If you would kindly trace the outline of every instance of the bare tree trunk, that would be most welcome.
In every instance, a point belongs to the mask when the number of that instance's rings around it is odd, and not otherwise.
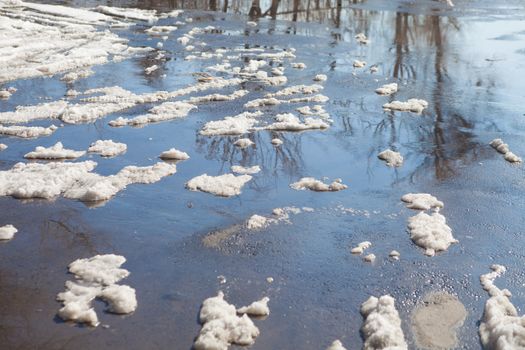
[[[217,9],[217,0],[210,0],[209,3],[209,10],[214,11],[218,10]]]
[[[253,0],[252,3],[249,13],[250,18],[254,19],[255,18],[261,17],[262,13],[260,6],[260,0]]]
[[[298,17],[298,13],[300,0],[294,0],[293,9],[293,16],[292,21],[296,22]]]
[[[223,11],[223,12],[227,12],[228,6],[228,0],[224,0]]]
[[[272,2],[270,10],[270,14],[271,18],[275,20],[276,19],[277,11],[279,4],[280,0],[272,0]]]

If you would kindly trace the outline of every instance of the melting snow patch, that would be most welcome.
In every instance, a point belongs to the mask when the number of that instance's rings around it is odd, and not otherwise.
[[[486,302],[482,321],[479,328],[480,338],[484,348],[497,350],[512,349],[519,349],[525,347],[525,331],[524,316],[519,316],[516,309],[510,300],[511,294],[507,289],[500,290],[494,283],[495,279],[505,273],[506,267],[499,265],[491,265],[492,272],[485,274],[480,277],[481,285],[488,293],[490,297]]]
[[[405,102],[395,101],[388,103],[384,104],[382,108],[389,110],[408,111],[420,114],[424,109],[428,107],[428,102],[424,100],[420,99],[410,99]]]
[[[70,83],[80,79],[86,78],[94,74],[94,71],[91,69],[83,69],[71,72],[64,74],[64,76],[60,79],[63,81]]]
[[[195,191],[199,190],[200,191],[210,193],[214,195],[227,197],[239,195],[243,186],[253,178],[249,175],[244,175],[236,176],[232,174],[226,174],[218,176],[208,176],[207,174],[203,174],[192,179],[186,183],[186,187],[190,190]]]
[[[197,97],[193,97],[191,98],[186,101],[192,104],[196,104],[206,102],[230,101],[240,98],[244,96],[250,92],[246,90],[238,90],[233,93],[229,95],[217,94],[213,94]]]
[[[313,80],[318,82],[322,82],[327,80],[327,76],[323,74],[319,74],[315,76]]]
[[[312,84],[314,85],[297,85],[288,87],[274,93],[270,93],[265,96],[265,97],[269,98],[274,97],[278,97],[287,96],[295,94],[312,94],[320,92],[323,88],[323,86],[316,84]]]
[[[7,225],[0,227],[0,240],[11,240],[18,231],[13,225]]]
[[[398,251],[394,250],[393,250],[389,253],[389,257],[390,257],[395,260],[399,260],[400,258],[400,253]]]
[[[284,74],[284,67],[274,67],[273,69],[272,67],[271,73],[275,76],[283,76]]]
[[[316,129],[327,129],[330,125],[326,121],[316,118],[308,117],[304,118],[304,123],[296,116],[290,113],[289,113],[275,115],[276,122],[275,122],[263,128],[267,130],[282,131],[300,131]]]
[[[145,34],[146,33],[150,35],[162,35],[177,30],[177,27],[175,26],[153,26],[145,30]]]
[[[75,280],[66,282],[66,291],[57,295],[57,300],[62,302],[64,306],[58,311],[58,315],[64,320],[80,323],[85,323],[91,326],[96,327],[99,323],[97,315],[91,304],[95,298],[99,298],[107,302],[108,306],[108,311],[119,314],[129,314],[136,310],[137,304],[135,290],[127,285],[117,285],[116,283],[129,275],[129,271],[119,268],[127,260],[122,256],[109,254],[107,255],[97,255],[88,259],[79,259],[73,262],[69,266],[69,272],[75,275]]]
[[[356,35],[355,34],[355,39],[361,44],[369,44],[370,42],[370,41],[366,36],[364,33],[360,33]]]
[[[1,91],[0,89],[0,99],[4,99],[5,100],[10,98],[12,93],[7,90],[2,89]]]
[[[191,38],[187,36],[184,36],[177,38],[177,43],[178,41],[181,45],[185,46],[189,43],[190,39]]]
[[[372,296],[365,302],[361,305],[361,313],[365,320],[361,330],[364,337],[364,350],[376,350],[387,349],[406,350],[408,349],[401,326],[401,320],[395,306],[395,299],[388,295],[385,295],[378,298]]]
[[[522,162],[522,159],[510,151],[508,144],[504,143],[501,139],[498,138],[498,139],[491,140],[490,145],[500,153],[504,155],[504,159],[512,163],[521,162]]]
[[[241,317],[238,316],[235,306],[226,302],[223,293],[219,292],[217,296],[206,299],[203,303],[200,312],[199,318],[202,325],[202,329],[193,346],[195,350],[227,350],[231,344],[243,346],[253,345],[260,332],[249,317],[245,314]]]
[[[185,152],[178,150],[174,148],[172,148],[167,151],[162,152],[159,157],[160,158],[164,160],[186,160],[190,158],[188,154]]]
[[[128,47],[126,40],[109,31],[100,31],[94,26],[101,25],[124,24],[110,17],[87,10],[70,8],[62,6],[35,4],[27,2],[20,2],[18,7],[3,7],[0,17],[2,32],[0,38],[9,38],[8,44],[2,48],[2,56],[0,60],[0,83],[13,80],[55,75],[55,74],[107,63],[111,58],[120,57],[129,57],[139,52],[143,52],[149,49]]]
[[[214,121],[207,122],[199,133],[204,136],[227,135],[239,135],[247,133],[251,131],[258,122],[255,118],[261,116],[263,113],[259,111],[253,113],[249,112],[244,112],[235,116],[230,116],[226,117],[222,120]]]
[[[367,249],[370,248],[372,245],[372,243],[368,241],[366,241],[359,243],[357,246],[351,249],[351,253],[354,254],[362,254],[366,248]]]
[[[51,135],[54,131],[58,129],[55,125],[50,125],[52,126],[46,128],[44,127],[34,127],[20,126],[14,125],[16,126],[10,126],[8,127],[4,126],[0,126],[0,135],[4,135],[23,138],[34,138]]]
[[[428,210],[432,208],[438,209],[444,207],[444,203],[440,201],[435,197],[429,194],[425,193],[408,193],[401,197],[401,200],[406,203],[406,207],[410,209],[421,210]]]
[[[241,148],[242,149],[246,148],[250,146],[254,145],[254,142],[247,138],[243,138],[234,142],[234,145]]]
[[[408,219],[408,227],[412,241],[419,246],[425,249],[425,255],[434,256],[436,251],[446,251],[450,245],[458,242],[452,235],[452,229],[446,224],[446,220],[444,216],[437,212],[433,213],[429,215],[421,211],[420,213]]]
[[[325,350],[347,350],[343,345],[341,341],[340,340],[336,340]]]
[[[236,165],[235,165],[231,167],[232,172],[239,174],[255,174],[260,172],[261,170],[260,166],[256,165],[251,167],[244,167]]]
[[[176,166],[164,163],[158,163],[152,166],[143,167],[127,166],[115,175],[105,176],[90,172],[98,165],[92,161],[87,161],[76,163],[49,163],[45,164],[33,163],[28,164],[20,163],[15,164],[10,170],[0,172],[0,195],[24,199],[37,198],[52,199],[60,195],[66,198],[90,202],[107,200],[130,184],[137,183],[152,183],[157,182],[162,178],[176,173]]]
[[[0,143],[0,151],[2,151],[8,148],[8,146],[2,143]]]
[[[275,138],[271,140],[271,143],[275,146],[279,146],[283,144],[283,141],[281,139]]]
[[[158,70],[159,67],[157,65],[153,65],[144,69],[145,73],[148,75],[157,70]]]
[[[238,309],[237,308],[237,313],[240,314],[247,314],[253,316],[267,316],[270,314],[270,310],[267,304],[268,304],[269,300],[271,300],[267,297],[263,297],[260,301],[256,301],[247,306],[242,307]]]
[[[269,98],[264,98],[256,99],[248,102],[243,106],[246,108],[257,108],[266,106],[277,105],[281,104],[282,101],[272,97]]]
[[[361,68],[365,67],[367,63],[364,61],[354,60],[353,63],[353,67],[357,68]]]
[[[373,263],[374,262],[376,258],[375,254],[370,254],[366,255],[363,259],[366,263],[367,262]]]
[[[158,20],[156,10],[147,10],[132,8],[123,8],[104,6],[101,5],[96,7],[96,10],[107,15],[113,16],[126,19],[136,20],[150,22],[154,22]]]
[[[392,83],[390,84],[386,84],[375,90],[376,93],[382,95],[390,95],[398,91],[398,87],[397,83]]]
[[[63,112],[66,106],[67,106],[67,102],[63,101],[56,101],[54,102],[44,103],[33,106],[18,106],[14,112],[4,112],[0,113],[0,123],[25,123],[41,119],[55,119],[59,117]]]
[[[308,190],[324,192],[329,191],[338,191],[343,190],[347,188],[347,186],[343,184],[341,179],[336,179],[330,184],[326,184],[321,181],[311,177],[306,177],[299,180],[299,181],[291,184],[290,187],[296,190],[304,190],[308,189]]]
[[[49,160],[58,159],[75,159],[82,156],[87,152],[83,151],[77,151],[66,149],[63,146],[62,142],[58,142],[53,146],[46,148],[41,146],[37,146],[35,150],[24,155],[25,159],[51,159]]]
[[[95,153],[99,154],[104,157],[113,157],[123,153],[127,151],[127,145],[123,143],[118,143],[111,140],[97,140],[96,142],[92,143],[88,149],[88,152]]]
[[[378,158],[385,161],[388,166],[394,167],[398,167],[402,166],[403,162],[403,158],[399,152],[396,152],[389,149],[388,149],[378,154]]]
[[[297,63],[293,63],[291,64],[292,68],[299,69],[304,69],[306,68],[306,64],[302,63],[303,62],[299,62]]]
[[[177,101],[175,102],[166,102],[150,109],[148,114],[139,116],[129,119],[120,117],[113,121],[108,122],[110,126],[119,126],[128,125],[137,126],[176,119],[186,117],[190,111],[197,108],[195,105],[184,102]]]
[[[268,223],[268,219],[265,217],[255,214],[248,219],[248,220],[246,224],[247,228],[250,229],[260,229],[265,227]]]

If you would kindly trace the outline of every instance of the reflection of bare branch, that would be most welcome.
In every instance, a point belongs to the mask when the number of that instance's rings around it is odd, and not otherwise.
[[[277,137],[284,141],[282,145],[278,147],[274,147],[264,135],[263,133],[254,133],[247,136],[257,145],[254,147],[250,147],[246,149],[241,149],[233,145],[234,141],[239,137],[224,136],[210,137],[197,136],[196,144],[198,152],[205,152],[206,159],[221,161],[219,171],[222,173],[230,171],[230,166],[239,164],[243,166],[260,165],[263,170],[275,174],[281,171],[290,176],[297,176],[304,167],[302,158],[301,139],[301,133],[290,133],[270,132],[270,138]],[[263,190],[265,186],[257,182],[249,184]]]

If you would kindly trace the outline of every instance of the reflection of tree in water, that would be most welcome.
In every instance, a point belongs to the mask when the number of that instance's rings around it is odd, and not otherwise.
[[[433,166],[436,179],[443,179],[455,174],[457,162],[472,162],[478,158],[476,143],[472,140],[473,134],[467,130],[473,129],[474,123],[463,116],[461,111],[456,111],[449,104],[448,93],[454,89],[454,79],[448,74],[447,65],[447,58],[450,57],[447,52],[447,37],[451,31],[459,30],[459,26],[454,18],[438,16],[420,16],[397,12],[395,20],[395,33],[394,42],[396,56],[392,76],[401,80],[413,80],[425,78],[427,84],[432,76],[431,102],[434,118],[433,124],[429,124],[417,129],[422,145],[431,145],[431,149],[420,149],[425,154],[429,154],[434,157],[431,163],[428,158],[412,175],[416,177],[419,172],[426,172],[429,166]],[[410,59],[410,49],[425,40],[433,56],[426,59]],[[403,61],[408,56],[409,62]],[[426,111],[424,115],[428,115],[430,111]],[[393,135],[396,129],[392,129]]]
[[[197,136],[196,144],[199,152],[205,153],[207,159],[219,161],[221,165],[219,169],[219,173],[226,173],[231,172],[230,167],[234,165],[250,166],[259,165],[263,172],[267,172],[275,176],[279,171],[291,177],[297,177],[302,171],[304,167],[301,138],[301,134],[296,133],[274,132],[270,132],[269,137],[262,132],[256,132],[243,137],[248,138],[256,144],[245,149],[244,150],[232,144],[241,137],[227,136],[219,136],[213,137]],[[282,146],[274,147],[269,140],[276,137],[280,138],[283,142]],[[260,190],[264,189],[265,185],[258,184]]]

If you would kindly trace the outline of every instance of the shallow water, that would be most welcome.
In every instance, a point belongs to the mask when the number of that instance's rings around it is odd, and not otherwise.
[[[361,343],[359,306],[371,295],[391,294],[395,298],[410,349],[415,347],[409,324],[411,310],[428,292],[444,290],[457,295],[469,313],[458,335],[461,349],[480,349],[477,328],[487,296],[478,279],[494,262],[508,266],[508,273],[495,283],[512,291],[514,305],[523,311],[525,296],[523,290],[525,182],[523,165],[511,165],[487,143],[500,136],[517,155],[525,156],[524,120],[525,28],[522,2],[457,2],[454,11],[434,2],[372,1],[322,11],[301,12],[293,23],[293,13],[277,15],[277,20],[259,19],[256,28],[246,25],[248,9],[240,5],[237,14],[206,11],[209,3],[181,15],[194,21],[171,33],[164,45],[170,59],[150,76],[143,71],[154,62],[152,54],[93,68],[95,75],[66,86],[56,77],[21,80],[5,84],[19,89],[8,101],[0,101],[0,111],[63,97],[67,90],[118,85],[137,93],[181,88],[194,82],[192,74],[218,62],[214,60],[184,61],[185,52],[175,39],[195,26],[215,25],[223,32],[199,36],[211,48],[265,47],[296,48],[296,61],[306,63],[306,70],[286,69],[288,85],[308,84],[319,72],[328,76],[323,93],[331,99],[325,106],[334,122],[328,130],[298,133],[261,131],[248,136],[257,146],[243,150],[232,146],[237,137],[204,137],[197,134],[203,123],[241,112],[244,103],[281,87],[246,86],[252,93],[236,101],[204,104],[183,119],[135,128],[111,128],[106,123],[119,116],[132,117],[144,113],[150,105],[136,107],[86,125],[67,125],[48,137],[31,140],[0,137],[10,148],[0,153],[0,171],[10,168],[38,145],[49,146],[61,140],[67,148],[85,149],[96,139],[112,139],[129,145],[125,155],[109,159],[87,155],[98,163],[97,172],[111,175],[127,165],[151,165],[162,151],[175,147],[188,153],[192,159],[178,164],[178,173],[152,185],[132,185],[102,206],[91,208],[80,202],[62,199],[26,201],[0,197],[0,224],[12,224],[20,230],[12,241],[0,244],[0,347],[7,349],[189,349],[200,328],[197,318],[201,301],[223,289],[229,302],[241,306],[269,295],[271,315],[265,320],[255,322],[262,332],[252,349],[324,349],[337,337],[349,348]],[[78,258],[108,253],[125,255],[130,276],[122,282],[137,289],[138,309],[132,316],[103,314],[103,303],[95,303],[101,323],[110,327],[89,328],[66,324],[55,318],[60,305],[54,298],[69,278],[66,265]],[[446,204],[442,212],[459,243],[429,259],[411,241],[405,227],[407,218],[415,214],[399,201],[407,192],[429,192]],[[260,165],[262,169],[237,197],[223,198],[186,190],[183,184],[195,176],[224,174],[236,163],[245,166]],[[283,206],[312,207],[316,211],[291,216],[292,224],[274,225],[260,231],[234,230],[234,235],[216,249],[201,244],[205,234],[243,223],[251,214],[270,215],[273,208]],[[295,191],[288,186],[303,176],[342,178],[348,190],[330,193]],[[430,103],[422,115],[382,111],[384,102],[420,97]],[[130,46],[156,46],[158,40],[142,33],[149,24],[114,31],[131,40]],[[377,159],[377,154],[392,146],[405,156],[404,166],[393,170]],[[374,245],[368,250],[378,257],[374,264],[365,263],[349,249],[366,239]],[[373,89],[392,81],[400,85],[399,93],[389,97],[377,96]],[[351,67],[355,58],[379,67],[377,74]],[[353,36],[363,30],[372,42],[364,47],[356,43]],[[183,6],[175,1],[168,6],[151,2],[139,5],[163,9]],[[262,109],[269,114],[293,109],[286,105]],[[394,248],[401,253],[400,261],[391,261],[387,254]],[[286,142],[277,149],[269,141],[277,135]],[[130,1],[119,1],[111,5],[135,5]],[[220,284],[218,275],[226,276],[226,284]],[[174,22],[178,19],[160,20],[158,24]],[[87,5],[91,3],[74,1],[67,4]]]

